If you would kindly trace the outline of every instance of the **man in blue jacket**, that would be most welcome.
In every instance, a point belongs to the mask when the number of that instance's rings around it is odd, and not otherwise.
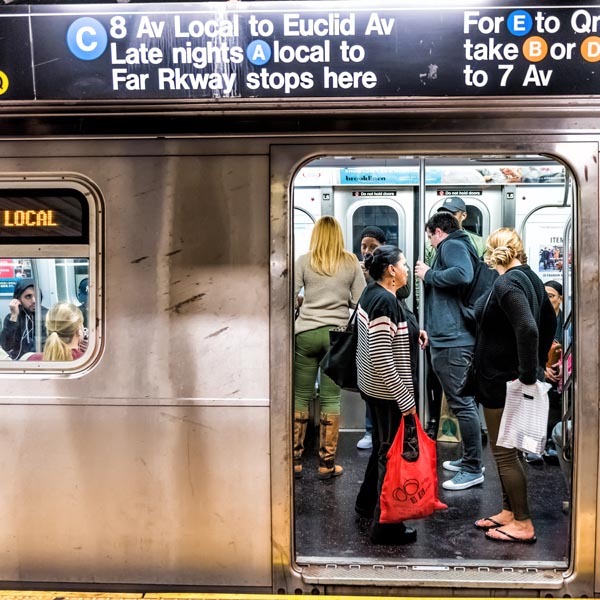
[[[475,341],[466,324],[461,307],[462,291],[473,281],[474,267],[469,247],[471,242],[467,234],[461,229],[457,220],[450,212],[442,211],[434,214],[427,223],[425,229],[431,244],[437,251],[431,267],[420,261],[416,262],[415,275],[425,282],[425,324],[431,348],[432,367],[441,384],[449,406],[456,416],[459,423],[463,445],[463,455],[460,459],[443,462],[444,469],[457,473],[453,478],[443,483],[444,488],[450,490],[462,490],[483,483],[482,450],[479,413],[473,396],[461,396],[459,391],[472,356]]]

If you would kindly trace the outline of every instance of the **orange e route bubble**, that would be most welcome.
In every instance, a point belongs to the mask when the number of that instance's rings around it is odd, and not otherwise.
[[[600,37],[596,36],[589,36],[582,41],[580,49],[583,59],[589,62],[596,62],[600,61]]]
[[[544,59],[548,52],[548,45],[544,38],[537,36],[532,36],[525,40],[522,47],[524,57],[531,62],[538,62]]]

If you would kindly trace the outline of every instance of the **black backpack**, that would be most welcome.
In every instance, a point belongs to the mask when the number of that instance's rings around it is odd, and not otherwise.
[[[498,272],[485,263],[482,258],[478,256],[473,244],[468,244],[469,253],[473,261],[474,275],[471,283],[464,287],[460,296],[460,307],[467,326],[470,332],[474,334],[476,330],[476,322],[474,308],[477,301],[483,296],[489,295],[493,285],[498,276]]]

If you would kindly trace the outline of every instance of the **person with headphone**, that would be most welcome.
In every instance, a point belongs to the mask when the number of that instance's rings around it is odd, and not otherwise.
[[[0,336],[0,345],[12,360],[17,360],[25,354],[36,351],[36,338],[38,333],[42,336],[41,343],[42,348],[45,340],[44,324],[47,310],[41,306],[41,332],[37,332],[35,315],[37,307],[35,284],[33,279],[24,278],[16,282],[12,299],[9,304],[10,312],[5,318]]]

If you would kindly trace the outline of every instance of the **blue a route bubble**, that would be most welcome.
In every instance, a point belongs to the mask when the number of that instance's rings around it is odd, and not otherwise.
[[[507,27],[510,33],[516,36],[523,36],[529,34],[533,26],[533,19],[527,11],[523,10],[515,10],[508,15],[507,20]]]
[[[261,66],[265,64],[270,60],[272,53],[271,47],[264,40],[255,40],[249,44],[246,50],[246,55],[250,63],[251,63],[257,66]]]
[[[95,19],[90,17],[85,17],[75,20],[68,28],[66,41],[69,49],[73,55],[82,60],[93,60],[101,56],[107,47],[108,38],[107,33],[103,25]]]

